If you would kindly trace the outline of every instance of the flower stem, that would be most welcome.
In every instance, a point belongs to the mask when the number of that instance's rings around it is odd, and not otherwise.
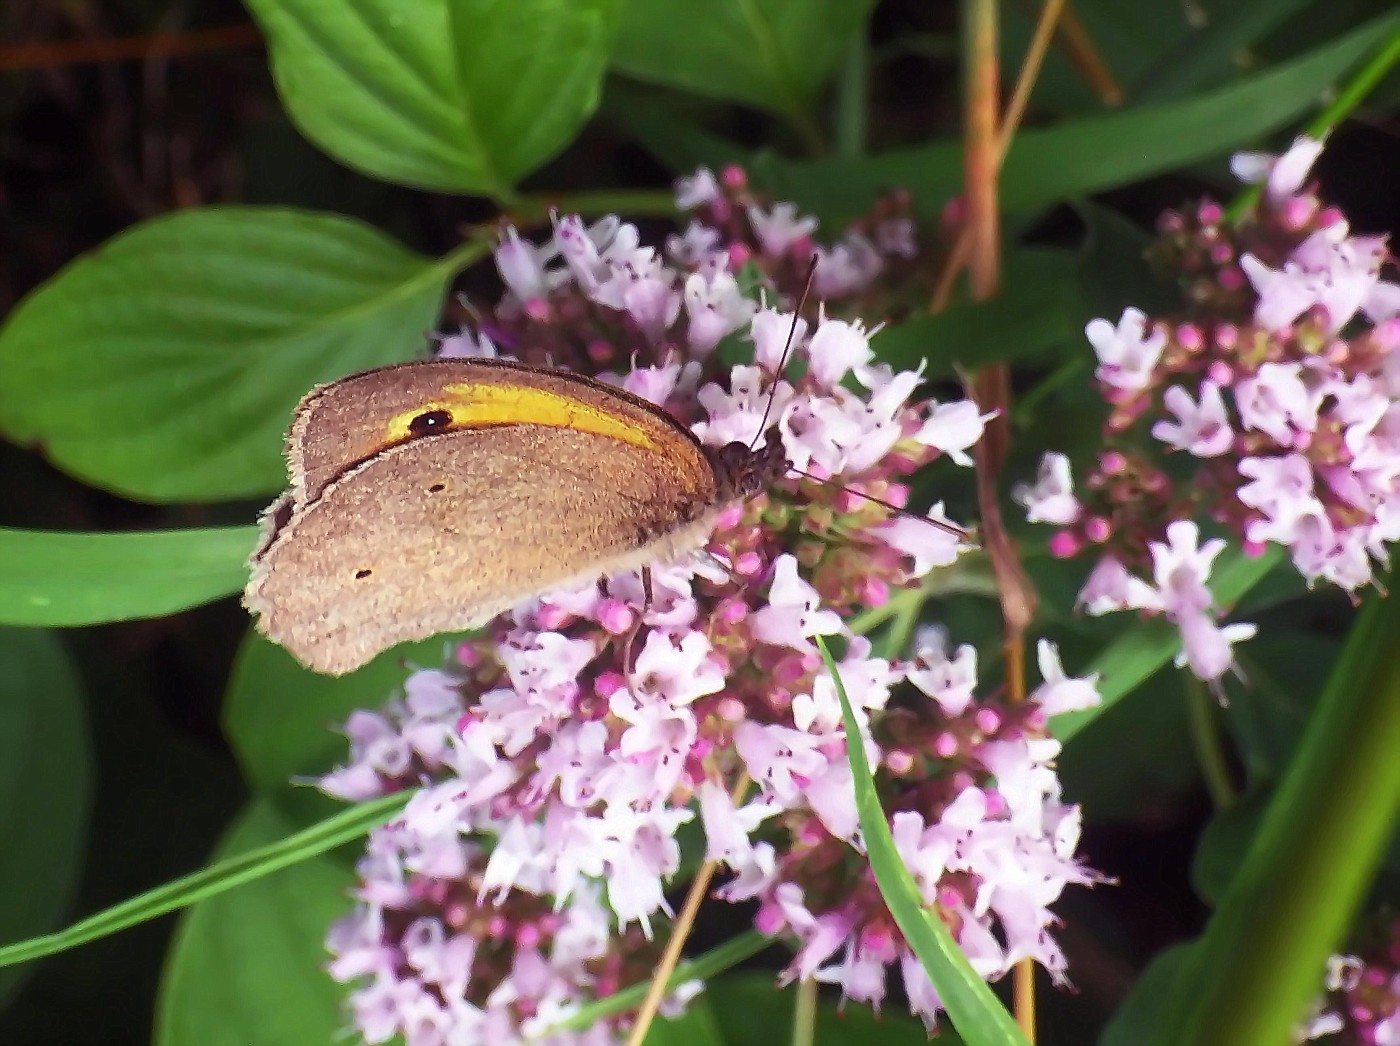
[[[1223,810],[1233,805],[1236,796],[1218,726],[1217,711],[1213,700],[1200,680],[1188,672],[1181,672],[1194,749],[1200,769],[1215,810]]]
[[[817,982],[809,977],[798,981],[791,1042],[793,1046],[811,1046],[815,1041],[815,1029],[818,997]]]
[[[1355,110],[1385,78],[1400,61],[1400,34],[1394,34],[1356,74],[1351,80],[1338,90],[1330,103],[1308,124],[1303,133],[1315,139],[1322,139]],[[1227,209],[1229,217],[1236,220],[1255,206],[1263,185],[1251,185],[1236,198]]]

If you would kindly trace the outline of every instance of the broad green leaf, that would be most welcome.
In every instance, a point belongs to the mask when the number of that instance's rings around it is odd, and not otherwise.
[[[701,115],[693,110],[705,108],[708,104],[666,93],[619,78],[613,78],[606,86],[598,118],[617,133],[636,142],[673,173],[679,176],[690,176],[700,165],[719,170],[726,164],[747,164],[750,159],[750,150],[718,136],[705,128]]]
[[[324,968],[329,957],[323,945],[329,924],[351,908],[347,895],[355,879],[347,863],[323,854],[234,891],[201,902],[182,918],[165,970],[159,999],[154,1042],[159,1046],[275,1046],[336,1042],[349,1020],[342,1007],[347,990],[331,980]],[[215,858],[233,856],[277,840],[291,830],[288,821],[269,801],[251,803],[221,840]]]
[[[1128,996],[1118,1008],[1099,1041],[1099,1046],[1148,1046],[1169,1022],[1172,990],[1191,956],[1195,945],[1177,944],[1159,953],[1139,976]]]
[[[0,529],[0,624],[31,626],[74,626],[166,615],[241,591],[248,577],[245,562],[256,541],[257,529],[251,526],[123,533],[79,533]]]
[[[629,0],[625,7],[613,59],[614,69],[643,80],[704,95],[748,103],[786,116],[799,124],[811,124],[813,103],[857,35],[862,33],[872,0],[707,0],[702,10],[686,0]]]
[[[1098,826],[1114,823],[1135,824],[1172,797],[1184,796],[1199,787],[1200,774],[1192,739],[1178,671],[1168,667],[1161,669],[1075,737],[1059,758],[1059,771],[1066,801],[1080,804]],[[1076,675],[1079,668],[1062,647],[1061,653]]]
[[[1076,0],[1071,17],[1082,26],[1093,50],[1101,58],[1114,82],[1124,89],[1129,104],[1136,100],[1131,87],[1158,54],[1190,33],[1188,18],[1192,10],[1177,0],[1136,0],[1130,5],[1117,0]],[[1060,35],[1049,49],[1034,85],[1031,104],[1034,112],[1061,115],[1105,110],[1108,106],[1097,84],[1088,77],[1074,49],[1065,45],[1064,35]],[[1030,41],[1043,9],[1039,6],[1003,4],[1000,49],[1003,70],[1017,70],[1024,61]],[[1212,20],[1220,16],[1211,8]],[[1250,0],[1234,0],[1240,5]]]
[[[839,668],[820,635],[816,640],[835,685],[842,710],[861,830],[871,868],[890,913],[935,986],[952,1025],[969,1046],[997,1044],[1027,1046],[1027,1041],[1012,1017],[973,968],[941,918],[925,909],[918,887],[897,850],[866,759],[859,726],[839,675]]]
[[[1265,622],[1254,640],[1235,649],[1237,662],[1248,685],[1239,688],[1222,712],[1246,772],[1248,785],[1274,781],[1282,772],[1308,720],[1318,695],[1323,691],[1329,670],[1336,662],[1340,644],[1336,639],[1278,622]]]
[[[1008,212],[1030,212],[1062,200],[1123,185],[1196,161],[1218,157],[1298,120],[1365,54],[1400,28],[1400,13],[1389,13],[1302,56],[1231,85],[1180,101],[1117,112],[1019,132],[1008,156],[1000,184],[1002,205]],[[961,191],[963,172],[963,143],[951,140],[920,148],[891,151],[875,157],[797,162],[767,157],[755,164],[756,174],[779,198],[797,200],[831,224],[842,225],[864,211],[878,194],[892,186],[916,187],[918,204],[930,212]]]
[[[1066,744],[1080,731],[1175,657],[1182,647],[1179,631],[1164,620],[1134,621],[1124,613],[1125,630],[1085,670],[1102,675],[1098,687],[1102,702],[1094,708],[1058,715],[1051,722],[1052,733]],[[1261,555],[1249,558],[1233,548],[1227,548],[1219,557],[1212,572],[1210,587],[1220,605],[1228,607],[1238,600],[1283,559],[1277,546],[1271,546]]]
[[[1155,49],[1151,65],[1129,90],[1129,96],[1140,102],[1176,97],[1194,88],[1226,78],[1238,64],[1240,53],[1256,44],[1270,32],[1295,14],[1313,4],[1315,0],[1247,0],[1222,9],[1203,26],[1191,32],[1173,47]]]
[[[1272,787],[1260,787],[1238,797],[1232,805],[1219,811],[1210,819],[1201,835],[1191,866],[1191,882],[1196,894],[1212,908],[1219,905],[1255,838],[1265,809],[1272,796]]]
[[[7,942],[50,930],[70,903],[82,869],[92,775],[92,760],[80,680],[58,637],[44,631],[0,629],[0,838],[7,842],[0,850],[0,895],[7,900],[0,908],[0,941]],[[0,1004],[9,997],[26,971],[8,970],[0,974]]]
[[[378,710],[401,689],[413,665],[440,666],[451,641],[440,637],[387,650],[358,671],[339,677],[320,675],[300,665],[285,650],[250,630],[237,654],[224,705],[225,730],[251,788],[264,792],[284,788],[294,777],[324,772],[347,759],[347,741],[338,729],[355,709]]]
[[[1394,655],[1393,637],[1400,631],[1400,601],[1373,593],[1361,612],[1296,751],[1265,812],[1252,845],[1177,985],[1175,1042],[1285,1042],[1319,988],[1324,962],[1349,929],[1396,827],[1400,806],[1400,664]]]
[[[274,76],[283,102],[302,132],[326,151],[370,176],[416,187],[508,198],[519,180],[563,149],[594,110],[616,28],[620,0],[426,0],[406,5],[396,0],[361,0],[330,4],[314,0],[251,0],[249,5],[268,39]]]
[[[937,314],[920,314],[880,330],[870,344],[880,360],[898,368],[912,369],[926,361],[926,378],[945,378],[992,363],[1021,359],[1083,337],[1084,307],[1080,294],[1077,257],[1067,252],[1035,249],[1013,251],[1008,257],[1002,293],[990,301],[955,305]]]
[[[1125,215],[1091,199],[1077,202],[1074,209],[1086,226],[1086,238],[1081,255],[1081,285],[1089,315],[1118,318],[1125,303],[1132,303],[1146,312],[1168,314],[1180,307],[1181,291],[1173,282],[1153,273],[1146,256],[1155,239],[1150,230],[1138,226]],[[1077,333],[1085,362],[1093,358],[1081,329]]]
[[[422,347],[456,260],[431,263],[370,227],[346,218],[273,208],[221,207],[171,214],[132,228],[69,266],[19,305],[0,335],[0,430],[20,443],[38,444],[54,463],[87,482],[134,498],[158,501],[227,499],[273,493],[286,484],[280,446],[293,406],[313,386],[356,370],[409,358]]]
[[[359,804],[290,835],[295,825],[288,821],[281,831],[264,843],[237,848],[207,868],[171,881],[87,917],[63,929],[0,947],[0,969],[62,952],[222,894],[328,852],[363,835],[396,816],[413,793],[402,792]]]

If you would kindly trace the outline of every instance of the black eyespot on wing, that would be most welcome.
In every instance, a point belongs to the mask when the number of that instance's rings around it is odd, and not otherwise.
[[[428,489],[428,493],[437,493],[442,491],[446,488],[444,483],[439,482],[431,485]]]
[[[355,576],[357,580],[363,579],[371,576],[372,570],[368,568],[363,568],[356,571]]]
[[[413,418],[409,424],[409,433],[414,436],[421,436],[430,435],[444,430],[453,423],[453,416],[449,410],[433,409],[422,413]]]

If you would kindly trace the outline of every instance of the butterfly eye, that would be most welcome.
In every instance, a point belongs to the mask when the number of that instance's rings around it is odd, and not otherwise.
[[[422,436],[431,434],[441,431],[452,424],[453,418],[452,414],[447,410],[435,409],[420,414],[413,418],[409,424],[409,433],[414,436]]]

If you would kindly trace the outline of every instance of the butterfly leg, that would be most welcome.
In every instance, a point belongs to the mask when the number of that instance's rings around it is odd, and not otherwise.
[[[650,566],[642,566],[640,573],[644,597],[643,604],[627,634],[623,644],[622,668],[630,689],[632,672],[634,668],[632,652],[634,644],[643,624],[645,613],[653,606],[654,598],[652,576]]]

